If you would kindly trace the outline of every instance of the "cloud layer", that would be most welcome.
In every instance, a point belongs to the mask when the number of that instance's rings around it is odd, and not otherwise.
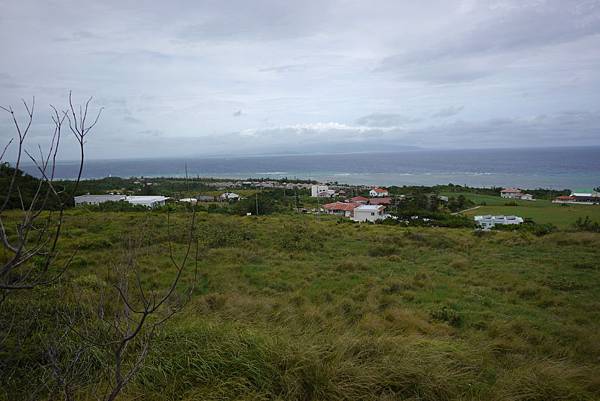
[[[409,147],[487,147],[600,145],[600,0],[519,0],[399,2],[395,1],[349,2],[341,0],[290,2],[271,0],[196,1],[186,0],[148,4],[115,0],[85,4],[73,0],[0,2],[3,11],[0,26],[0,104],[18,106],[21,98],[36,96],[38,110],[31,141],[44,143],[50,129],[47,104],[64,105],[70,89],[79,101],[95,95],[94,105],[105,107],[103,118],[88,143],[89,158],[158,157],[184,155],[388,150]],[[14,135],[7,115],[0,115],[0,138],[4,141]],[[66,141],[62,158],[75,158],[75,149]]]

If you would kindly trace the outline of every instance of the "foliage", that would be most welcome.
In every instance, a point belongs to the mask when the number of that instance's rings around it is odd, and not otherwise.
[[[590,216],[585,216],[585,218],[578,218],[574,224],[574,228],[579,231],[581,231],[600,232],[600,223],[596,221],[592,221],[589,217]]]
[[[2,199],[2,203],[4,202],[12,176],[15,174],[15,186],[20,190],[11,192],[7,205],[7,209],[19,209],[23,206],[29,208],[36,192],[40,187],[40,193],[45,193],[48,189],[48,185],[37,178],[25,173],[20,170],[15,171],[15,169],[5,162],[0,164],[0,194],[3,194]],[[43,196],[38,198],[37,204],[33,208],[35,209],[43,206],[47,210],[57,210],[60,206],[59,200],[52,196],[47,197]],[[63,201],[72,206],[72,200],[64,194]],[[55,184],[57,190],[63,190],[62,186]]]

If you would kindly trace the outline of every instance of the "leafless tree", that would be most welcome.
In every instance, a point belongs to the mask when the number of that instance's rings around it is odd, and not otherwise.
[[[38,152],[33,152],[25,147],[34,120],[35,98],[30,102],[22,101],[26,114],[25,123],[20,122],[13,108],[0,106],[1,109],[10,115],[16,134],[4,147],[0,155],[0,162],[4,162],[4,158],[11,145],[16,145],[16,156],[12,171],[0,205],[0,241],[8,258],[0,267],[0,303],[10,291],[33,289],[37,286],[52,283],[59,279],[69,264],[73,255],[60,266],[54,266],[58,256],[57,247],[63,223],[64,212],[69,196],[74,194],[77,190],[83,170],[86,138],[99,119],[103,109],[99,110],[92,121],[88,121],[88,112],[92,97],[76,111],[69,92],[69,108],[61,112],[53,106],[51,115],[54,127],[49,148],[45,153],[38,145]],[[65,119],[79,146],[80,152],[80,164],[72,194],[68,194],[54,185],[57,154],[59,150]],[[22,163],[27,158],[33,163],[40,177],[31,199],[24,199],[20,185],[20,178]],[[7,209],[13,197],[19,198],[20,212],[13,230],[7,230]],[[53,200],[57,210],[44,212],[50,200]],[[41,258],[41,262],[31,263],[35,259]]]
[[[124,263],[116,263],[108,269],[103,285],[96,288],[93,294],[84,294],[71,285],[74,309],[67,308],[55,316],[57,331],[48,335],[45,346],[48,378],[53,378],[54,387],[44,389],[50,392],[59,388],[66,401],[73,400],[79,391],[88,391],[100,400],[114,401],[141,369],[159,330],[167,321],[180,311],[190,298],[197,280],[198,242],[195,231],[196,211],[192,208],[185,240],[176,242],[171,232],[170,213],[166,214],[169,240],[168,251],[174,277],[162,291],[145,287],[136,256],[137,245],[143,239],[130,240],[124,248]],[[88,115],[92,97],[79,107],[74,106],[70,93],[68,108],[62,111],[52,106],[52,118],[54,129],[49,149],[43,153],[40,147],[35,154],[25,147],[33,121],[35,102],[23,102],[26,113],[26,122],[21,124],[12,107],[0,107],[10,115],[17,135],[5,145],[0,154],[1,163],[11,145],[16,147],[16,158],[0,208],[0,241],[8,258],[0,265],[0,306],[6,295],[14,291],[32,290],[40,286],[55,283],[60,279],[76,254],[59,255],[59,244],[68,199],[77,193],[83,172],[86,139],[99,120],[102,108],[90,119]],[[79,147],[79,170],[70,194],[55,185],[56,161],[65,125],[71,131]],[[20,185],[20,169],[25,158],[29,159],[37,170],[39,178],[32,198],[25,200]],[[110,356],[102,360],[98,377],[86,378],[88,382],[82,383],[79,368],[83,366],[85,357],[94,350]],[[183,278],[192,263],[195,271],[189,285],[183,290]],[[21,208],[9,212],[8,207],[16,195]],[[11,322],[3,331],[4,336],[16,336]],[[59,206],[53,210],[46,210],[50,200]],[[30,396],[34,398],[44,388],[37,388]],[[60,345],[68,342],[73,346],[66,349]],[[148,232],[140,228],[141,237]],[[52,380],[43,380],[48,386]]]
[[[96,293],[94,300],[80,299],[80,291],[74,288],[73,297],[79,305],[86,305],[83,309],[66,311],[62,316],[69,330],[80,346],[64,359],[58,355],[58,347],[48,347],[48,354],[55,380],[66,401],[75,400],[75,393],[82,390],[96,395],[98,400],[114,401],[142,368],[145,360],[160,328],[177,313],[181,311],[192,295],[197,279],[199,252],[198,240],[195,233],[196,221],[195,208],[191,208],[185,242],[179,246],[179,252],[171,234],[170,213],[166,214],[169,240],[168,245],[168,253],[173,275],[169,285],[161,290],[152,290],[145,287],[137,259],[137,253],[144,238],[129,239],[125,246],[122,261],[111,266]],[[101,362],[99,379],[95,380],[91,384],[79,383],[76,377],[82,354],[92,349],[109,356]],[[183,276],[193,265],[193,271],[189,280],[184,284]]]

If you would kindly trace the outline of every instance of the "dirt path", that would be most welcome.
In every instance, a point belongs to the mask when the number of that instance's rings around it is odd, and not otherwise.
[[[456,215],[473,210],[475,210],[479,208],[480,208],[480,206],[477,206],[467,209],[452,213],[452,215]]]

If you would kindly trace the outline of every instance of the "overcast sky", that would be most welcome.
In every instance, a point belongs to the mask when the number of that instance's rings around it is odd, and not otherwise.
[[[35,95],[38,109],[30,145],[44,140],[49,134],[48,104],[64,107],[70,89],[78,102],[93,94],[94,106],[106,108],[88,143],[88,158],[111,158],[243,154],[378,150],[416,146],[428,148],[463,148],[586,145],[600,145],[600,0],[428,1],[300,0],[130,1],[0,0],[0,104],[18,107],[20,99]],[[0,133],[4,143],[13,133],[7,115],[1,114]],[[65,147],[62,158],[75,158],[71,145]]]

